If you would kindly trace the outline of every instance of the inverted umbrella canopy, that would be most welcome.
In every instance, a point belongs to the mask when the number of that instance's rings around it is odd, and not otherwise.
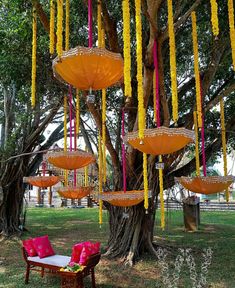
[[[48,161],[55,166],[63,169],[70,170],[78,169],[86,166],[94,162],[95,162],[95,156],[90,153],[83,151],[80,150],[76,151],[56,151],[48,153],[46,157],[47,157]]]
[[[61,57],[56,57],[53,62],[53,69],[55,77],[72,85],[72,86],[82,90],[98,90],[106,88],[113,85],[119,81],[123,78],[123,59],[119,53],[114,53],[109,51],[104,48],[90,48],[78,46],[63,53]]]
[[[183,177],[185,176],[180,177],[176,177],[175,180],[179,182],[184,188],[191,191],[195,193],[204,194],[208,195],[211,194],[222,192],[227,188],[235,181],[235,177],[230,175],[228,176],[213,176]]]
[[[178,151],[191,142],[195,140],[194,131],[189,130],[184,128],[169,128],[161,126],[157,128],[151,129],[144,129],[144,138],[140,139],[138,135],[138,131],[128,133],[126,138],[129,144],[140,151],[147,154],[157,155],[161,155],[168,154]]]
[[[133,206],[138,204],[144,200],[144,190],[134,190],[130,191],[125,191],[127,192],[121,191],[109,192],[105,192],[100,195],[100,199],[101,199],[104,201],[106,201],[115,206],[126,207],[128,207]]]
[[[50,187],[56,184],[60,181],[60,177],[56,176],[32,176],[28,177],[24,177],[24,182],[28,183],[34,186],[41,187],[41,188]]]
[[[58,188],[58,190],[57,191],[62,198],[71,199],[80,199],[87,196],[92,192],[93,188],[92,186],[86,186],[82,187],[64,187]]]

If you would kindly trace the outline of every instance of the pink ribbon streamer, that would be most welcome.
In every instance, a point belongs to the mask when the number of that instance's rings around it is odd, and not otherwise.
[[[204,123],[203,106],[203,92],[201,82],[201,78],[200,81],[200,87],[201,103],[201,110],[202,126],[201,130],[202,146],[202,154],[203,170],[203,174],[205,177],[207,173],[206,172],[206,162],[205,145],[205,134]]]
[[[46,163],[44,160],[42,163],[42,173],[44,177],[45,175],[46,167]]]
[[[74,117],[74,124],[73,128],[74,132],[74,151],[78,150],[77,149],[77,140],[76,125],[76,120]],[[76,187],[77,182],[77,178],[76,169],[74,171],[74,187]]]
[[[72,151],[72,88],[70,84],[69,89],[69,115],[70,123],[69,121],[70,131],[70,151]]]
[[[124,109],[122,109],[122,159],[123,175],[123,190],[125,194],[126,190],[126,164],[125,147],[124,139],[125,133],[125,116]]]
[[[157,123],[157,127],[160,127],[160,105],[159,88],[159,75],[158,64],[157,47],[157,42],[155,38],[154,42],[153,51],[154,65],[156,73],[155,72],[156,76],[156,113]]]
[[[93,47],[92,46],[92,0],[88,0],[88,22],[89,38],[89,48]]]

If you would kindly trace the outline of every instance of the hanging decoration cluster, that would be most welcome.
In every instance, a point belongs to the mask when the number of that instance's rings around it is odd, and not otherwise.
[[[200,167],[199,150],[199,139],[198,130],[197,117],[197,113],[195,110],[193,114],[194,118],[194,123],[195,139],[195,151],[196,167],[196,176],[200,176]]]
[[[232,54],[233,68],[235,72],[235,32],[234,15],[234,11],[233,0],[228,0],[228,12],[229,22],[230,34],[230,38]]]
[[[192,35],[193,43],[194,61],[194,70],[195,74],[196,90],[196,99],[197,109],[198,123],[198,127],[201,128],[202,126],[202,120],[201,101],[200,80],[199,63],[199,61],[198,44],[197,33],[196,19],[196,15],[195,11],[191,13],[192,23]]]
[[[32,76],[31,82],[32,80],[31,95],[31,104],[33,108],[35,107],[36,95],[36,59],[37,41],[37,17],[36,10],[34,7],[33,11],[32,30],[32,74],[31,78]]]
[[[227,156],[226,139],[226,131],[225,124],[224,107],[224,102],[222,98],[220,101],[220,115],[221,125],[222,143],[223,156],[224,172],[224,176],[227,176]],[[227,187],[226,192],[226,201],[229,202],[229,191]]]
[[[163,169],[160,168],[159,171],[159,183],[160,197],[161,213],[161,227],[164,231],[165,227],[165,213],[163,191],[164,193],[163,184]],[[162,157],[163,156],[159,155],[159,162],[162,163]]]
[[[130,97],[131,97],[132,93],[131,78],[131,55],[130,26],[130,13],[129,0],[123,0],[122,4],[123,8],[123,39],[124,45],[123,49],[124,59],[124,78],[125,96]]]
[[[57,42],[56,47],[58,56],[61,57],[63,50],[63,33],[62,35],[63,29],[63,0],[57,0]]]
[[[136,18],[136,50],[137,64],[137,68],[138,94],[138,116],[139,134],[139,138],[142,139],[144,138],[145,120],[144,100],[143,87],[142,63],[142,30],[141,9],[141,0],[135,0]]]
[[[69,31],[70,19],[70,0],[66,0],[66,15],[65,19],[66,17],[65,24],[65,50],[68,51],[69,49],[69,43],[70,31],[69,33],[70,29]]]
[[[171,80],[172,100],[172,107],[173,121],[176,123],[178,120],[178,98],[177,83],[177,79],[176,60],[176,54],[175,41],[174,24],[173,13],[172,0],[167,0],[168,6],[168,24],[169,36],[170,56],[170,64]]]
[[[55,4],[54,0],[50,0],[50,54],[53,54],[54,52],[55,40],[55,36],[54,32],[55,28],[54,24],[55,22]]]
[[[218,13],[218,7],[217,0],[210,0],[211,6],[211,15],[212,31],[214,36],[218,36],[219,32],[219,28]]]

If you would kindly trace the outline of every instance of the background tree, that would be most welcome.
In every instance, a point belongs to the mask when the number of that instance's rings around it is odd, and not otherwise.
[[[232,134],[235,128],[234,105],[234,90],[235,86],[234,73],[232,66],[227,7],[226,1],[218,0],[220,33],[218,38],[212,37],[210,19],[210,2],[201,0],[191,1],[184,1],[179,0],[173,1],[174,11],[174,25],[176,36],[178,91],[179,95],[179,118],[178,125],[191,129],[193,125],[193,112],[195,108],[195,83],[193,65],[193,55],[191,31],[191,12],[195,9],[197,16],[201,76],[204,101],[206,136],[206,155],[208,160],[221,152],[221,137],[218,111],[217,106],[221,98],[225,98],[225,104],[227,137],[229,145],[234,145]],[[29,95],[30,64],[29,53],[25,54],[25,45],[30,51],[31,33],[29,29],[31,18],[31,7],[29,3],[22,1],[17,5],[18,1],[11,1],[10,13],[1,25],[5,25],[1,37],[9,39],[8,44],[0,45],[1,49],[5,51],[4,61],[10,57],[12,65],[4,66],[9,71],[1,76],[1,84],[7,83],[8,91],[17,91],[15,105],[21,100],[26,113],[21,113],[29,124],[29,133],[22,137],[6,157],[6,150],[9,145],[2,145],[2,154],[6,158],[19,152],[32,151],[37,146],[44,129],[40,130],[35,137],[31,136],[36,119],[40,122],[44,115],[49,115],[50,108],[58,98],[58,82],[52,80],[51,66],[48,49],[48,17],[49,13],[47,1],[32,0],[33,4],[36,8],[41,24],[40,29],[38,56],[38,85],[39,108],[32,112],[29,107]],[[155,38],[158,43],[159,74],[161,105],[161,124],[167,126],[171,126],[171,100],[168,34],[167,17],[167,1],[163,0],[142,0],[144,94],[148,128],[155,127],[152,117],[153,106],[152,96],[153,60],[152,51]],[[123,209],[107,205],[109,213],[110,236],[106,255],[123,257],[128,263],[132,264],[133,260],[145,250],[155,254],[153,243],[153,233],[158,192],[158,174],[154,167],[156,159],[151,155],[148,159],[149,186],[152,191],[152,198],[150,202],[149,213],[146,215],[142,204],[126,209],[129,217],[123,217]],[[107,111],[108,119],[106,125],[107,136],[106,143],[113,169],[113,183],[104,190],[113,189],[117,191],[122,189],[121,138],[121,109],[125,106],[128,116],[128,131],[137,130],[137,82],[136,78],[134,1],[130,1],[131,5],[132,75],[132,97],[131,102],[126,102],[119,88],[108,89],[107,96]],[[121,0],[102,1],[103,20],[106,36],[106,48],[112,51],[122,53],[123,46],[122,37],[122,21]],[[13,169],[14,165],[24,168],[18,178],[17,185],[9,180],[6,175],[13,175],[8,172],[1,177],[2,183],[4,204],[0,205],[0,212],[2,216],[8,204],[16,203],[19,212],[22,206],[23,189],[22,184],[22,176],[26,175],[29,168],[28,164],[33,162],[30,156],[13,159],[15,161],[1,162],[4,169]],[[191,152],[193,145],[173,154],[164,156],[163,160],[165,164],[164,175],[164,186],[166,190],[173,186],[175,176],[189,175],[195,171],[195,160]],[[87,1],[71,1],[71,47],[78,45],[87,46]],[[143,187],[142,162],[141,153],[128,146],[127,157],[127,166],[128,190],[139,189]],[[101,108],[100,98],[96,96],[96,103],[92,104],[83,102],[83,112],[82,121],[91,113],[97,126],[101,131]],[[12,41],[7,31],[12,24],[21,27],[27,40],[22,41],[17,30],[14,38],[20,37],[18,42]],[[82,123],[82,131],[87,140],[97,143],[97,134],[87,129],[89,123]],[[9,219],[5,216],[7,224],[1,224],[0,228],[7,227],[8,232],[16,232],[20,214],[15,215],[10,209],[10,215],[14,215],[15,222],[14,226],[9,225]],[[14,123],[11,113],[12,108],[6,113],[2,107],[4,115],[2,119],[3,127],[8,123]],[[5,133],[9,139],[20,139],[19,137],[14,138],[15,128],[8,124],[9,127]],[[20,65],[15,66],[14,52],[19,51],[18,45],[24,47],[21,54],[17,53]],[[22,81],[21,85],[15,87],[21,87],[24,97],[19,97],[18,90],[10,84]],[[12,200],[12,189],[21,195],[16,200]],[[4,0],[0,11],[10,8]],[[93,0],[94,21],[97,2]],[[189,161],[183,165],[182,159],[189,156]],[[27,77],[17,77],[23,73],[28,73]],[[21,69],[22,63],[26,63],[26,69]],[[26,138],[31,140],[30,144],[24,143]],[[14,76],[11,72],[18,67]],[[26,23],[22,28],[22,23]],[[13,45],[14,49],[10,50]]]

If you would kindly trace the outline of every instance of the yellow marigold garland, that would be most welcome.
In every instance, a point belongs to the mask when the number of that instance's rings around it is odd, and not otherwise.
[[[36,10],[37,9],[33,8],[33,12],[32,29],[32,73],[31,78],[32,76],[31,82],[32,80],[31,95],[31,104],[33,108],[35,107],[36,97],[36,59],[37,41],[37,17]]]
[[[89,183],[88,178],[88,166],[85,166],[84,171],[85,169],[84,174],[85,174],[84,177],[84,184],[86,188],[89,184],[88,181]],[[88,151],[86,146],[85,152],[86,151]]]
[[[156,107],[156,71],[154,68],[153,79],[153,101],[154,117],[154,122],[157,123]]]
[[[55,4],[54,0],[50,0],[50,54],[53,54],[54,52],[55,40],[55,36],[54,32],[55,28]]]
[[[131,97],[132,92],[131,79],[131,54],[130,35],[130,13],[129,0],[123,0],[122,4],[123,12],[123,38],[124,46],[123,50],[124,58],[124,80],[125,92],[125,96]]]
[[[66,21],[65,34],[65,50],[68,51],[69,49],[69,43],[70,31],[69,27],[70,23],[70,0],[66,0],[66,19],[65,23]]]
[[[101,12],[101,3],[102,2],[98,1],[97,8],[97,21],[98,37],[98,47],[102,47],[102,27]]]
[[[215,0],[210,0],[211,6],[211,15],[212,31],[214,36],[218,36],[219,32],[218,14],[218,8],[217,1]]]
[[[64,151],[67,151],[67,97],[68,96],[64,95]],[[65,184],[66,187],[68,184],[68,171],[66,170],[64,170]]]
[[[232,53],[233,68],[235,72],[235,33],[234,16],[234,11],[233,0],[228,0],[228,14],[229,20],[230,34],[230,38]]]
[[[103,153],[103,181],[105,184],[106,180],[106,90],[104,89],[102,89],[102,135]]]
[[[145,120],[144,100],[143,87],[142,63],[142,30],[141,9],[141,0],[135,0],[135,5],[136,13],[135,18],[136,16],[136,47],[137,67],[137,79],[138,83],[137,87],[138,91],[138,112],[139,138],[142,139],[144,138]]]
[[[148,208],[148,179],[147,162],[147,154],[145,153],[143,153],[143,173],[144,189],[144,206],[147,211]]]
[[[167,0],[168,6],[168,24],[169,36],[170,56],[170,65],[171,79],[172,99],[172,107],[173,121],[176,122],[178,121],[178,98],[177,83],[177,79],[176,60],[176,55],[175,40],[173,13],[172,0]]]
[[[77,135],[79,138],[80,123],[80,102],[79,93],[79,89],[76,89],[76,129]]]
[[[191,13],[192,23],[192,36],[193,42],[194,60],[194,70],[195,74],[196,92],[196,101],[197,107],[198,123],[198,127],[201,128],[202,126],[202,121],[201,100],[200,81],[199,62],[198,45],[197,32],[196,19],[196,15],[195,11]]]
[[[60,57],[62,55],[63,49],[63,34],[62,36],[63,28],[63,0],[57,0],[57,43],[56,47],[58,56]]]
[[[200,167],[199,150],[199,145],[198,130],[197,117],[197,113],[198,112],[194,111],[194,123],[195,139],[195,152],[196,168],[196,175],[199,176],[200,176]]]
[[[102,181],[103,177],[102,173],[103,175],[102,166],[102,149],[101,138],[101,134],[99,131],[98,140],[98,146],[99,162],[99,197],[102,193]],[[102,222],[102,206],[103,202],[100,198],[99,203],[99,223],[101,226]]]
[[[222,143],[223,156],[224,172],[224,176],[227,176],[227,155],[226,138],[226,131],[225,124],[224,107],[224,102],[222,98],[220,101],[220,115],[221,125]],[[224,191],[226,191],[226,200],[228,203],[229,199],[229,192],[228,188]]]
[[[160,198],[160,205],[161,209],[160,207],[161,215],[161,227],[163,231],[165,228],[165,213],[164,202],[164,198],[163,191],[164,193],[163,184],[163,169],[159,169],[159,182]],[[163,156],[159,155],[159,162],[162,163],[162,157]]]

